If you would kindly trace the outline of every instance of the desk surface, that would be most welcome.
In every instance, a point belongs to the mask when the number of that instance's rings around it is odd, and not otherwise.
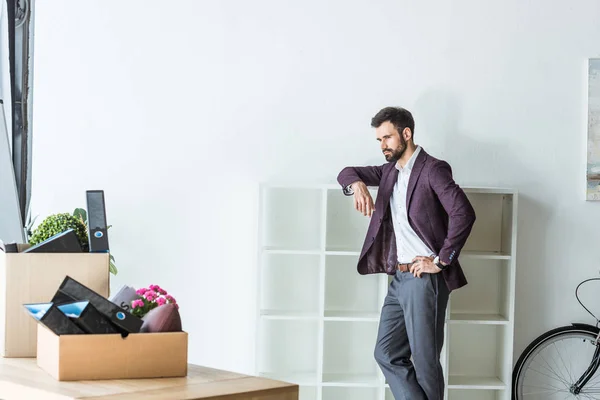
[[[216,399],[255,400],[298,400],[298,385],[194,365],[189,365],[187,378],[140,379],[64,382],[57,381],[37,366],[35,359],[0,358],[0,399],[5,400],[41,399],[54,400],[86,399],[101,400],[129,400],[136,399],[159,400],[201,400]]]

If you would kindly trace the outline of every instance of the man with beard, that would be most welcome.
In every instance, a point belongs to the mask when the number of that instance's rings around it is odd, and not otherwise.
[[[440,356],[443,344],[446,309],[450,292],[468,284],[458,259],[476,218],[474,210],[462,189],[454,182],[450,165],[445,161],[434,158],[414,142],[414,121],[411,113],[403,108],[385,107],[373,117],[371,123],[387,163],[381,166],[345,167],[337,178],[345,195],[354,195],[354,206],[361,214],[372,217],[359,259],[357,269],[360,274],[386,273],[393,276],[381,312],[378,334],[374,355],[387,380],[395,399],[418,400],[443,400],[444,382]],[[379,186],[375,205],[368,191],[367,186]]]

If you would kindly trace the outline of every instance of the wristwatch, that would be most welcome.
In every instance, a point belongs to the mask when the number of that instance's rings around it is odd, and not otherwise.
[[[434,264],[443,271],[443,270],[447,269],[449,265],[445,265],[440,262],[439,257],[440,256],[436,256],[433,261]]]

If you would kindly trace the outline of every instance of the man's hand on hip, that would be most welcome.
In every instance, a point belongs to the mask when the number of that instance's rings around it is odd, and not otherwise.
[[[410,268],[410,272],[416,277],[420,278],[422,273],[427,273],[436,274],[442,271],[441,269],[433,263],[433,257],[417,256],[412,261]]]
[[[367,186],[361,181],[357,181],[350,186],[354,192],[354,203],[355,209],[362,213],[363,215],[371,217],[375,210],[373,200],[371,195],[368,190]]]

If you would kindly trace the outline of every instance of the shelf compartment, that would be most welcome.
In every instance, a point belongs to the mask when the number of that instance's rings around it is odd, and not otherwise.
[[[375,375],[370,373],[368,374],[359,374],[329,373],[323,375],[323,381],[322,385],[325,387],[376,387],[380,386],[380,382],[379,378]]]
[[[466,252],[470,251],[481,252],[492,252],[507,255],[511,255],[512,241],[511,242],[513,223],[513,195],[509,194],[475,193],[466,193],[475,211],[477,217],[471,233],[463,249]]]
[[[329,321],[368,321],[375,322],[379,321],[380,316],[379,312],[371,311],[373,312],[365,311],[334,311],[326,310],[325,313],[324,320]]]
[[[360,275],[356,268],[358,256],[345,256],[332,255],[326,256],[325,263],[325,317],[363,317],[367,316],[370,318],[378,316],[380,311],[379,303],[380,277],[378,274],[365,275]]]
[[[380,385],[379,370],[374,357],[374,351],[378,326],[378,322],[357,322],[335,321],[324,321],[324,328],[323,386],[355,386],[376,387]]]
[[[453,292],[451,298],[449,306],[450,310],[450,322],[476,322],[475,317],[482,322],[488,323],[492,322],[505,323],[509,314],[511,297],[510,287],[511,271],[510,261],[504,260],[470,260],[466,259],[461,261],[461,265],[468,281],[467,285]]]
[[[336,387],[323,387],[322,392],[322,400],[378,400],[378,389],[374,388]]]
[[[269,187],[263,187],[261,210],[262,214],[262,247],[271,250],[300,250],[317,251],[321,250],[321,220],[323,191],[318,189],[281,188]]]
[[[509,327],[504,325],[475,325],[453,324],[448,326],[449,355],[448,376],[448,387],[454,389],[481,389],[494,390],[507,389],[507,382],[510,382],[512,361],[511,354],[511,336]]]
[[[328,255],[333,255],[350,256],[354,256],[359,257],[360,255],[360,251],[325,251],[325,254]]]
[[[268,248],[264,248],[263,250],[264,254],[275,254],[296,255],[320,255],[322,252],[319,250],[292,250],[280,249]]]
[[[259,377],[291,383],[298,384],[301,390],[304,388],[308,388],[309,393],[311,387],[316,389],[317,387],[315,382],[317,377],[316,373],[297,373],[285,374],[272,372],[268,373],[260,372],[262,373],[258,373]]]
[[[450,324],[485,324],[500,325],[504,325],[508,324],[508,320],[504,316],[497,314],[480,314],[458,313],[451,313],[448,322]]]
[[[465,259],[493,260],[495,259],[502,260],[510,260],[512,256],[508,253],[506,253],[495,251],[480,251],[466,250],[462,251],[460,257],[461,261]]]
[[[506,399],[506,392],[502,390],[464,390],[448,389],[448,400],[502,400]]]
[[[327,251],[345,251],[358,252],[362,249],[370,219],[359,212],[354,207],[353,197],[344,195],[341,189],[331,189],[327,191],[326,248]],[[374,202],[376,198],[376,190],[370,190]]]
[[[285,318],[296,317],[317,317],[319,312],[319,298],[318,294],[319,280],[320,256],[311,255],[263,254],[260,297],[261,301],[261,314],[271,317],[281,317]]]
[[[264,309],[259,313],[263,318],[268,319],[277,320],[275,319],[284,320],[317,320],[319,317],[318,312],[314,311],[291,311],[275,309]]]
[[[499,390],[506,389],[506,384],[497,377],[489,377],[467,376],[458,376],[450,375],[448,378],[448,387],[451,389],[469,389],[471,390],[476,389]]]
[[[319,388],[315,386],[300,386],[299,391],[299,400],[318,400],[318,394]]]
[[[263,318],[259,323],[259,342],[261,350],[258,362],[259,375],[301,385],[315,385],[319,382],[317,374],[318,360],[318,321],[269,320]]]

